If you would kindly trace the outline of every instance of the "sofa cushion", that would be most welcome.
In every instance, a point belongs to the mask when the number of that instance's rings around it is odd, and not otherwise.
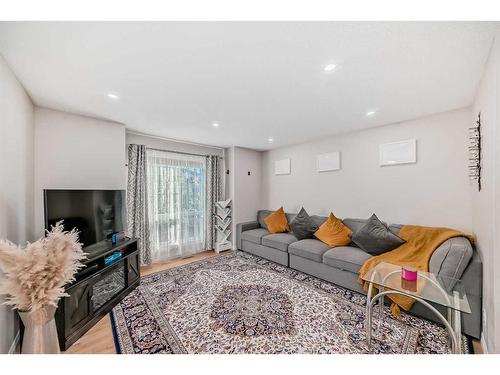
[[[360,248],[366,252],[373,255],[379,255],[392,250],[400,246],[406,242],[400,238],[389,230],[386,225],[379,220],[375,214],[373,214],[365,225],[352,233],[352,241]]]
[[[259,210],[257,216],[257,220],[262,228],[263,228],[267,229],[267,225],[265,224],[264,219],[272,213],[274,211],[266,210]]]
[[[344,225],[342,221],[334,216],[331,212],[328,218],[319,228],[314,234],[314,236],[331,247],[345,246],[352,242],[350,236],[352,232],[348,227]]]
[[[259,210],[257,214],[257,220],[262,228],[268,229],[267,228],[267,226],[264,220],[266,217],[273,213],[273,211],[269,210]],[[290,213],[286,213],[286,215],[288,222],[290,222],[295,218],[296,214]]]
[[[371,255],[360,249],[356,247],[348,246],[344,246],[342,247],[338,247],[331,249],[324,253],[323,258],[323,262],[329,266],[356,273],[359,273],[360,268],[367,259],[371,258]]]
[[[320,216],[316,215],[312,215],[311,218],[313,221],[318,227],[319,228],[328,218],[329,217]]]
[[[353,232],[354,233],[367,223],[368,219],[350,218],[346,218],[342,220],[345,225],[350,228]],[[358,247],[353,241],[349,246]],[[387,225],[387,223],[381,222],[386,225]]]
[[[292,213],[286,213],[286,217],[288,222],[289,223],[295,219],[297,215],[298,214]]]
[[[266,217],[264,219],[267,229],[270,233],[284,233],[289,232],[288,220],[282,207],[281,207]]]
[[[289,253],[300,257],[312,260],[316,262],[321,263],[323,258],[323,254],[328,251],[331,247],[321,241],[314,239],[304,239],[293,243],[289,245],[288,250]]]
[[[291,230],[298,240],[304,240],[302,239],[312,238],[314,234],[319,228],[308,214],[304,208],[302,207],[300,211],[293,220],[289,222],[289,227],[290,225]]]
[[[267,235],[262,238],[262,245],[270,247],[286,252],[288,249],[289,244],[297,241],[297,238],[293,234],[289,233],[276,233]]]
[[[242,232],[240,237],[244,240],[254,243],[259,244],[261,244],[262,238],[263,237],[270,234],[268,230],[263,228],[257,228],[259,229],[254,229]]]
[[[348,227],[354,232],[358,230],[368,222],[368,219],[352,218],[346,218],[342,220],[344,224]],[[383,224],[387,226],[387,223],[386,223],[382,221]]]
[[[396,235],[399,236],[399,235],[401,228],[405,225],[399,224],[392,224],[388,227],[391,232]]]

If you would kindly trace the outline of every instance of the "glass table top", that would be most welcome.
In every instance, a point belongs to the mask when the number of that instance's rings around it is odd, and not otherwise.
[[[402,292],[406,294],[424,299],[428,302],[432,302],[466,313],[471,313],[470,308],[466,294],[460,280],[441,276],[428,272],[418,271],[417,280],[413,282],[405,280],[401,276],[401,266],[383,262],[376,266],[362,277],[363,281],[371,282],[379,289],[389,289]]]

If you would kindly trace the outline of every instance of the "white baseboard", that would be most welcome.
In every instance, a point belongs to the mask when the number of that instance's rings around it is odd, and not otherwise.
[[[13,341],[9,350],[8,354],[13,354],[17,352],[17,348],[19,344],[20,338],[20,331],[18,330],[16,335]]]
[[[488,349],[485,339],[484,334],[481,334],[481,336],[480,343],[484,354],[488,354]]]

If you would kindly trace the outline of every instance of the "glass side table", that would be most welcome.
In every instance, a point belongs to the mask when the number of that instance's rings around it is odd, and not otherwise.
[[[363,280],[369,283],[366,311],[366,336],[368,348],[371,348],[372,326],[372,316],[375,303],[379,300],[379,326],[381,326],[384,317],[383,313],[384,299],[385,295],[400,295],[410,297],[425,306],[435,314],[446,328],[450,337],[452,353],[461,354],[461,313],[471,313],[466,294],[459,280],[440,276],[428,272],[418,271],[417,281],[410,282],[405,280],[401,277],[401,266],[383,262],[377,265],[363,276]],[[447,308],[447,317],[445,318],[431,303],[439,304]],[[371,297],[374,287],[379,290],[377,294]]]

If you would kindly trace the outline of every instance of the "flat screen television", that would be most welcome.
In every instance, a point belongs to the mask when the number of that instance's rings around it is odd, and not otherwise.
[[[45,227],[48,229],[62,219],[65,230],[71,230],[75,227],[80,233],[79,238],[84,247],[88,247],[99,242],[109,240],[114,233],[122,233],[126,228],[126,213],[125,190],[44,190]]]

